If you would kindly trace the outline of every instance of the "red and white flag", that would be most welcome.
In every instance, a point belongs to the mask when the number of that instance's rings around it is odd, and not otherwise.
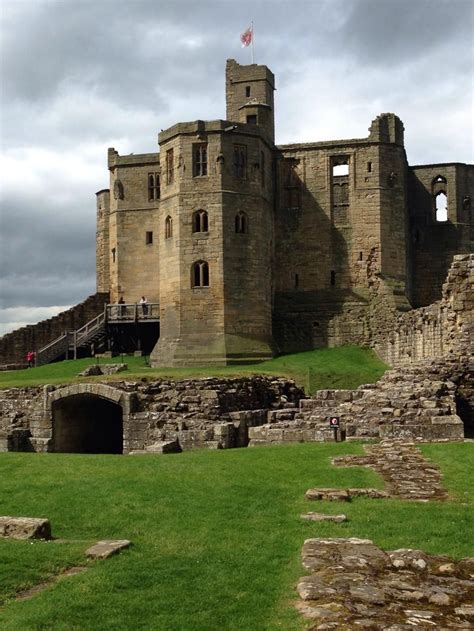
[[[241,34],[240,38],[242,46],[243,47],[247,47],[251,45],[253,38],[253,25],[251,25]]]

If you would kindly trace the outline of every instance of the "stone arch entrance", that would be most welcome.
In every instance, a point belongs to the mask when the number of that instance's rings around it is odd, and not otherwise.
[[[128,394],[114,388],[101,384],[93,385],[92,384],[71,386],[50,393],[52,429],[51,441],[49,450],[55,452],[105,454],[123,454],[126,441],[125,430],[128,425],[128,420],[130,403]]]
[[[53,418],[52,451],[56,452],[109,454],[123,454],[123,415],[121,406],[105,399],[89,394],[83,394],[61,399],[53,403]]]

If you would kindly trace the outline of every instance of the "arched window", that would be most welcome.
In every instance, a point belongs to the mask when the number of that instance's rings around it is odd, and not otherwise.
[[[192,265],[191,272],[191,287],[209,287],[209,267],[207,262],[203,261],[197,261]]]
[[[435,198],[436,216],[436,221],[443,222],[447,221],[448,217],[447,200],[447,194],[443,191],[441,191],[436,194]]]
[[[248,232],[248,219],[246,213],[245,213],[241,211],[235,217],[235,232],[243,234]]]
[[[198,210],[193,213],[192,220],[192,232],[195,233],[204,232],[208,232],[208,213],[204,210]]]
[[[167,216],[165,222],[165,239],[171,238],[172,236],[172,220],[171,216]]]

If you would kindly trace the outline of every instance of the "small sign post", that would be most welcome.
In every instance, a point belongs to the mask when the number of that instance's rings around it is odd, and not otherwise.
[[[329,424],[332,429],[333,429],[334,433],[334,438],[335,442],[338,442],[338,434],[340,427],[340,418],[335,416],[331,416],[333,417],[329,417]]]

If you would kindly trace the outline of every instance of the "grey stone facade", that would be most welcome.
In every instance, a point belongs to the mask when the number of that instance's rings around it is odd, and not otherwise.
[[[160,304],[160,338],[151,357],[154,366],[258,361],[279,351],[289,352],[347,343],[374,344],[373,314],[381,300],[401,313],[440,300],[441,288],[454,255],[471,252],[473,218],[474,166],[455,163],[409,167],[405,151],[403,124],[395,114],[381,114],[372,121],[367,138],[282,145],[274,145],[274,76],[266,66],[242,65],[228,59],[226,70],[226,120],[179,123],[159,134],[160,153],[123,156],[109,149],[110,190],[98,192],[97,279],[99,291],[109,291],[113,302],[123,295],[128,302],[143,294]],[[196,282],[193,265],[206,263],[205,282]],[[205,225],[196,226],[195,215],[205,212]],[[448,210],[439,209],[445,194]],[[147,242],[146,233],[153,233],[153,243]]]

